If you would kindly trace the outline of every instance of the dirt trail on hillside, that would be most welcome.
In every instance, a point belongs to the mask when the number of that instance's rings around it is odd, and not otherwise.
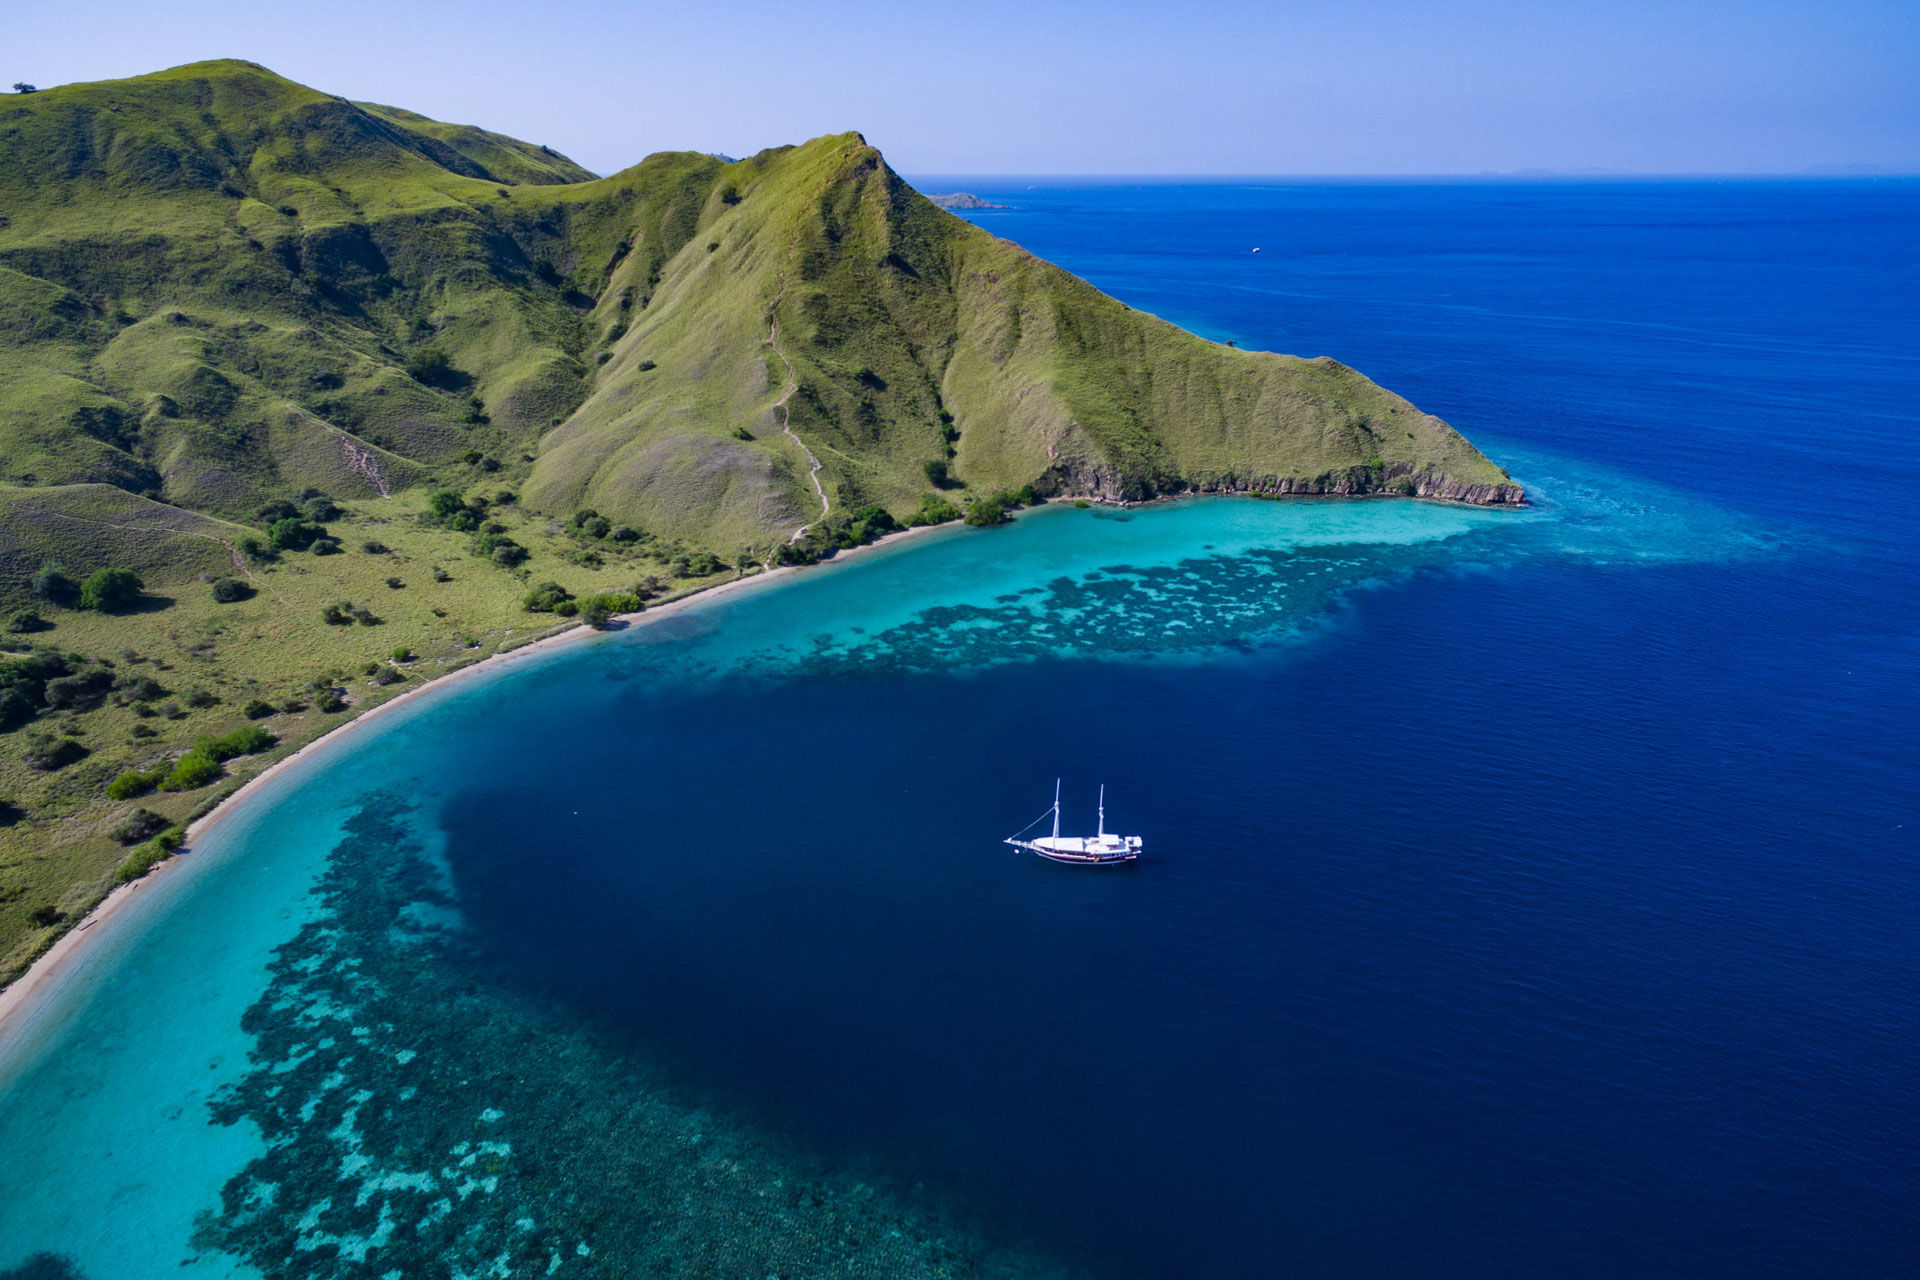
[[[809,478],[822,504],[822,519],[830,513],[830,503],[823,485],[818,478],[821,462],[792,429],[788,401],[799,389],[793,364],[779,343],[777,314],[770,316],[769,343],[786,368],[786,384],[774,407],[780,416],[782,431],[798,446],[809,462]],[[789,538],[790,543],[796,542],[807,533],[810,525],[804,523]]]

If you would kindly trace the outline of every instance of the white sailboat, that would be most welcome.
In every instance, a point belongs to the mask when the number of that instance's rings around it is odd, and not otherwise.
[[[1142,837],[1110,834],[1104,831],[1104,784],[1100,789],[1098,832],[1094,837],[1060,836],[1060,780],[1056,778],[1056,796],[1050,812],[1052,820],[1052,834],[1023,840],[1024,833],[1050,816],[1045,813],[1022,831],[1006,839],[1006,843],[1057,862],[1084,865],[1111,865],[1132,862],[1138,859],[1143,844]]]

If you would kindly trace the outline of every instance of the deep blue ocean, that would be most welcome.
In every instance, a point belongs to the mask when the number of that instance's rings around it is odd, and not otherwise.
[[[1529,486],[1537,504],[1517,515],[1400,503],[1193,501],[1127,512],[1042,508],[1007,530],[945,532],[592,644],[429,705],[276,795],[112,958],[0,1096],[0,1270],[42,1252],[89,1276],[208,1274],[432,1274],[498,1255],[510,1274],[1307,1276],[1915,1275],[1920,1263],[1920,320],[1920,182],[1513,184],[1131,183],[919,178],[1014,206],[968,216],[1146,311],[1243,346],[1339,358],[1451,422]],[[1106,785],[1109,827],[1147,840],[1139,867],[1098,872],[1034,862],[998,842],[1045,808],[1060,775],[1073,831]]]

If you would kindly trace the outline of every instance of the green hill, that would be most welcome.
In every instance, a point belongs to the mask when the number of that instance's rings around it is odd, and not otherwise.
[[[0,98],[0,982],[9,978],[142,860],[128,855],[129,824],[185,820],[274,754],[230,758],[222,782],[162,787],[191,745],[263,727],[285,752],[420,680],[526,641],[596,594],[659,599],[779,561],[810,560],[900,523],[989,514],[1007,495],[1133,499],[1187,490],[1422,495],[1482,503],[1518,503],[1521,490],[1450,427],[1334,361],[1249,352],[1209,343],[1139,311],[927,202],[852,132],[733,160],[668,152],[601,179],[545,147],[314,91],[247,62],[223,61]],[[128,570],[142,591],[112,608],[88,608],[81,581],[104,570]]]
[[[246,62],[210,62],[125,81],[67,86],[4,100],[0,120],[0,455],[13,484],[108,483],[212,514],[235,515],[305,486],[353,497],[419,484],[473,449],[499,460],[537,506],[560,513],[585,503],[659,533],[725,546],[776,543],[818,511],[806,451],[817,457],[830,511],[916,509],[934,460],[975,491],[1026,484],[1129,498],[1198,487],[1322,493],[1397,489],[1480,502],[1517,499],[1507,477],[1443,424],[1339,365],[1215,346],[1137,311],[925,201],[854,133],[727,163],[699,153],[664,154],[600,180],[547,149],[309,90]],[[791,375],[791,437],[777,403]]]

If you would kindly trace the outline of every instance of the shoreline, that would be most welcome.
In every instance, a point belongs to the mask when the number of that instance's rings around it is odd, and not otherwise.
[[[918,535],[963,527],[952,522],[908,529],[863,546],[841,550],[829,560],[811,565],[780,566],[698,589],[642,612],[619,616],[620,628],[605,632],[579,623],[447,672],[353,716],[269,765],[188,824],[183,848],[137,880],[116,887],[29,965],[15,981],[0,990],[0,1079],[4,1079],[8,1059],[30,1038],[35,1022],[79,975],[83,960],[130,921],[130,908],[145,902],[155,885],[171,885],[194,868],[193,847],[300,766],[356,740],[358,731],[401,707],[417,707],[430,695],[436,696],[481,674],[494,675],[530,658],[549,655],[563,646],[619,634],[812,569],[828,569],[863,552],[901,546]]]
[[[523,660],[599,636],[616,635],[809,570],[827,570],[867,552],[900,547],[922,535],[968,527],[957,521],[902,530],[863,546],[841,550],[829,560],[809,565],[781,566],[696,589],[653,608],[618,617],[619,629],[605,632],[578,623],[447,672],[349,718],[254,775],[187,826],[184,854],[262,793],[288,777],[295,767],[356,740],[356,731],[401,708],[418,707],[422,700],[482,674],[496,674]],[[141,892],[191,874],[196,861],[177,852],[134,882],[117,886],[0,992],[0,1080],[16,1048],[27,1039],[39,1016],[76,977],[85,957],[126,924],[130,909],[146,899]],[[1117,501],[1090,494],[1062,493],[1045,505],[1088,505],[1121,510],[1226,496],[1271,501],[1351,501],[1364,498],[1394,498],[1452,506],[1481,506],[1452,499],[1381,493],[1348,494],[1332,493],[1262,494],[1243,491],[1200,491],[1159,495],[1139,501]]]

